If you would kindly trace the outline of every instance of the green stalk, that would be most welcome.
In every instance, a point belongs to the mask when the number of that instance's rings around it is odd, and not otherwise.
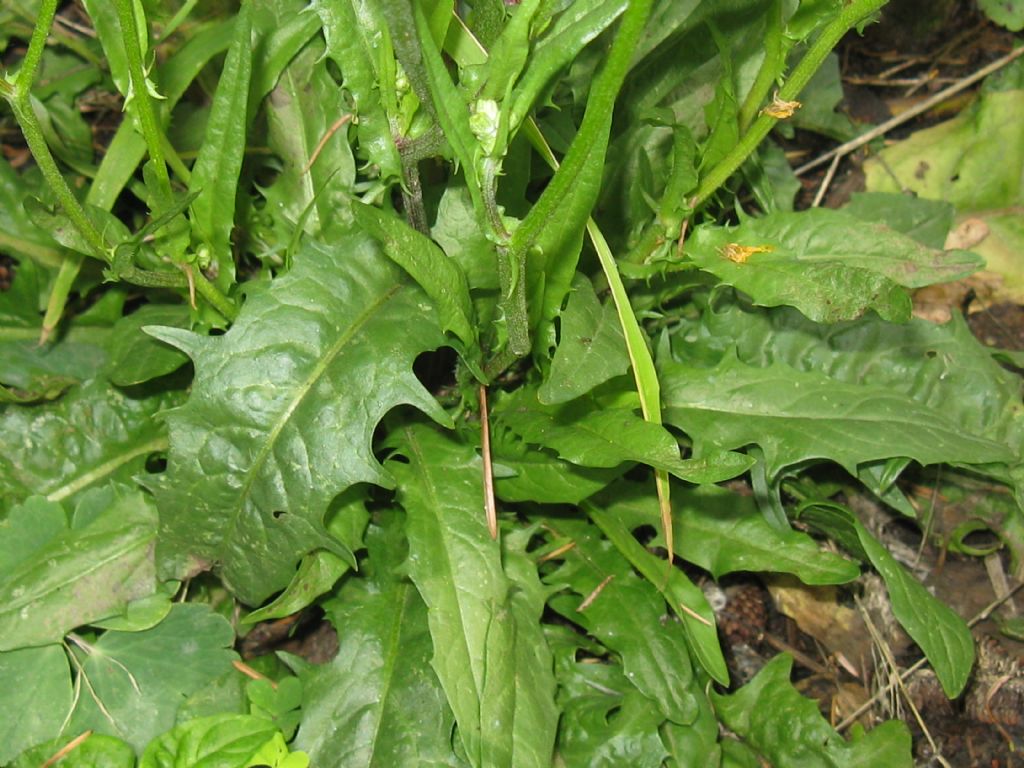
[[[97,258],[107,261],[107,245],[99,231],[88,217],[84,209],[74,195],[60,171],[43,135],[41,127],[31,106],[30,93],[56,12],[57,0],[43,0],[26,54],[12,87],[4,87],[3,94],[9,102],[29,148],[46,181],[75,227],[94,251]]]
[[[754,82],[739,111],[738,120],[741,135],[745,133],[755,118],[756,114],[776,79],[783,70],[785,63],[785,51],[783,43],[782,9],[780,0],[774,0],[766,16],[765,45],[765,56]]]
[[[152,98],[147,87],[147,79],[142,58],[142,52],[139,42],[137,22],[132,0],[114,0],[121,28],[121,35],[125,49],[129,71],[131,91],[142,131],[162,194],[169,200],[172,195],[170,182],[163,150],[163,134],[156,117]]]
[[[847,32],[886,4],[888,0],[852,0],[823,31],[790,75],[778,94],[780,101],[791,101],[797,97],[827,57]],[[696,193],[694,207],[703,203],[723,185],[753,152],[774,126],[778,119],[765,114],[760,114],[733,150],[702,179]]]

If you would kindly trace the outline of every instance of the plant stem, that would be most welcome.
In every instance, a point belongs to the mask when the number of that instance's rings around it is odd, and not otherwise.
[[[785,65],[785,55],[783,43],[782,9],[780,0],[773,0],[766,16],[765,45],[765,56],[755,80],[740,109],[738,119],[741,134],[745,133],[755,118],[758,109]]]
[[[132,0],[114,0],[121,28],[121,35],[125,50],[129,71],[131,92],[139,121],[162,195],[169,201],[172,195],[170,182],[163,150],[163,134],[157,121],[152,98],[148,90],[138,33],[138,28]]]
[[[795,99],[807,84],[828,55],[848,31],[886,4],[888,0],[852,0],[823,31],[790,75],[778,94],[780,100],[787,101]],[[699,206],[720,188],[754,151],[778,120],[766,114],[760,114],[740,141],[701,181],[696,193],[694,207]]]
[[[4,88],[4,95],[8,100],[32,154],[45,179],[73,224],[94,251],[93,255],[104,261],[108,260],[107,245],[99,231],[92,222],[64,179],[44,138],[40,124],[31,106],[30,93],[56,12],[57,0],[43,0],[39,8],[37,23],[33,31],[26,54],[12,88]]]

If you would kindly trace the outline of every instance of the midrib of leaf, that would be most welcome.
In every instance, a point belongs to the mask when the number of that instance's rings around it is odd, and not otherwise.
[[[87,565],[56,584],[49,584],[45,591],[37,592],[30,589],[26,589],[22,600],[12,599],[0,609],[0,613],[12,613],[21,608],[83,580],[94,572],[99,571],[146,543],[146,539],[139,537],[132,537],[105,558],[101,557],[94,548],[90,547],[91,552]],[[131,528],[139,528],[141,523],[133,523]],[[128,529],[124,528],[119,532],[123,533]],[[81,537],[87,540],[94,537]],[[103,536],[110,535],[103,532]],[[149,539],[155,537],[155,533]]]
[[[97,343],[102,343],[108,338],[111,332],[110,328],[96,327],[75,327],[68,330],[66,334],[61,335],[60,342],[86,342],[93,341]],[[29,326],[0,326],[0,341],[29,341],[38,342],[40,335],[40,326],[37,324]]]
[[[470,640],[466,635],[466,622],[463,613],[463,606],[454,587],[454,580],[447,580],[446,583],[453,598],[458,613],[460,633],[467,660],[471,659],[470,646]],[[447,533],[447,527],[437,522],[438,537],[441,541],[446,573],[453,573],[452,558]],[[427,467],[432,465],[427,462],[413,430],[408,428],[405,431],[408,444],[416,457],[419,467]],[[431,475],[424,471],[425,485],[431,505],[429,509],[434,510],[439,504],[439,497],[436,491],[436,486]],[[482,728],[482,708],[480,702],[480,695],[482,688],[471,666],[470,671],[475,686],[474,697],[477,702],[477,726]],[[483,662],[486,666],[487,654],[483,653]]]
[[[380,694],[380,709],[375,721],[368,764],[373,766],[380,729],[384,719],[384,709],[392,688],[398,654],[404,621],[404,617],[408,607],[408,601],[410,586],[407,582],[396,585],[397,599],[399,609],[388,634],[388,650],[382,677],[383,683]]]
[[[340,336],[321,358],[307,378],[296,391],[296,395],[281,414],[268,433],[267,437],[246,474],[238,496],[238,503],[232,514],[231,529],[237,529],[252,486],[285,425],[316,383],[341,351],[362,328],[374,314],[402,288],[402,284],[395,284],[358,315],[347,331]]]
[[[152,452],[166,450],[170,444],[166,436],[160,436],[149,441],[135,446],[113,458],[108,460],[48,493],[46,498],[51,501],[59,502],[82,490],[92,484],[112,474],[122,466],[138,456]]]

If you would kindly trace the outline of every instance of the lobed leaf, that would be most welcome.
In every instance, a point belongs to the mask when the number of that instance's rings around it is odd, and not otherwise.
[[[988,349],[977,341],[961,317],[955,314],[949,323],[938,325],[915,318],[906,324],[890,324],[873,315],[834,325],[813,323],[791,308],[761,309],[723,294],[703,313],[698,328],[685,324],[687,330],[673,337],[673,349],[681,359],[718,361],[733,348],[740,361],[763,369],[780,362],[802,372],[817,372],[843,383],[880,388],[904,394],[957,424],[962,431],[1004,442],[1016,451],[1022,440],[1019,422],[1020,379],[1001,367]]]
[[[567,619],[584,627],[587,632],[621,657],[625,676],[636,689],[654,701],[663,715],[674,722],[688,724],[696,718],[697,706],[691,687],[693,676],[685,630],[680,622],[661,620],[665,610],[665,601],[653,585],[635,575],[630,564],[610,542],[601,538],[598,528],[566,520],[548,523],[555,531],[573,541],[575,546],[563,556],[563,565],[548,578],[550,583],[568,585],[575,595],[560,595],[551,600],[551,607]]]
[[[358,121],[356,133],[360,153],[372,164],[378,167],[382,178],[387,181],[402,179],[401,160],[394,142],[388,117],[378,92],[377,80],[382,79],[378,63],[383,55],[392,56],[383,20],[379,18],[379,9],[375,4],[350,0],[335,2],[318,0],[311,5],[322,19],[328,55],[341,69],[345,88],[351,95]]]
[[[706,462],[682,460],[676,439],[661,425],[643,419],[628,407],[600,407],[592,401],[581,401],[561,406],[545,406],[538,402],[535,391],[521,387],[517,392],[502,400],[492,411],[496,422],[522,437],[526,441],[552,449],[562,458],[580,466],[612,468],[627,462],[641,462],[694,482],[716,482],[734,477],[749,468],[750,462],[743,457],[734,462],[728,454]]]
[[[100,380],[92,380],[73,390],[61,400],[45,407],[9,409],[0,416],[0,441],[7,447],[0,459],[0,486],[7,504],[36,493],[56,501],[72,498],[87,488],[113,480],[128,482],[143,469],[148,456],[165,450],[167,444],[163,424],[155,418],[159,412],[180,400],[178,393],[134,398]]]
[[[243,602],[254,604],[287,585],[301,556],[322,548],[352,562],[351,551],[328,534],[322,521],[328,504],[341,491],[358,482],[390,483],[369,449],[372,432],[385,413],[401,403],[414,405],[443,421],[447,418],[411,373],[414,357],[444,343],[431,306],[419,290],[409,286],[366,236],[340,236],[329,246],[310,243],[298,253],[294,268],[267,288],[252,291],[236,323],[223,337],[205,338],[179,329],[155,328],[149,332],[190,354],[197,372],[188,404],[169,413],[170,445],[167,473],[153,482],[163,521],[157,559],[164,574],[181,575],[215,566]]]
[[[629,365],[622,328],[617,318],[614,302],[599,303],[590,280],[578,274],[573,279],[573,288],[560,320],[560,339],[551,363],[550,373],[537,392],[540,402],[549,405],[562,403],[584,394],[613,377],[627,373]]]
[[[904,723],[890,720],[869,732],[848,742],[832,729],[821,715],[815,702],[800,695],[789,681],[792,661],[788,655],[780,654],[767,664],[750,683],[731,695],[710,694],[717,713],[724,724],[779,768],[803,768],[807,766],[835,766],[839,768],[866,768],[879,765],[909,768],[913,765],[910,734]]]
[[[429,238],[418,232],[396,216],[360,203],[354,203],[353,211],[357,224],[380,242],[386,255],[410,275],[436,305],[443,332],[452,331],[463,344],[468,357],[478,357],[478,348],[475,315],[466,276],[457,262],[449,257]]]

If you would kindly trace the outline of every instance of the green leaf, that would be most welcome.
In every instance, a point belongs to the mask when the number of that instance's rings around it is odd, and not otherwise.
[[[236,16],[232,39],[214,97],[205,135],[189,179],[189,191],[200,193],[191,206],[191,218],[196,234],[211,250],[217,268],[215,284],[225,292],[234,282],[235,265],[230,245],[230,237],[234,222],[235,201],[241,167],[246,145],[249,88],[252,71],[252,43],[251,2],[244,2]]]
[[[713,466],[713,461],[692,463],[681,458],[677,441],[663,426],[639,417],[631,407],[601,407],[595,402],[578,400],[572,404],[553,407],[541,405],[532,389],[522,388],[493,408],[492,415],[498,424],[516,433],[528,442],[551,448],[562,458],[582,466],[612,468],[627,462],[640,462],[669,472],[683,479],[699,482],[706,480],[715,482],[733,477],[749,468],[750,462],[743,457],[737,457],[740,461],[731,461],[726,455],[720,467]],[[692,470],[700,472],[703,477],[695,478]]]
[[[265,719],[249,715],[221,714],[194,720],[178,725],[149,744],[139,763],[139,768],[191,768],[195,766],[208,766],[219,768],[245,768],[251,764],[251,759],[278,734],[276,727]]]
[[[270,94],[268,102],[269,145],[285,164],[275,182],[265,193],[274,216],[284,216],[291,224],[312,234],[321,232],[340,219],[345,220],[355,177],[355,163],[347,137],[347,127],[341,124],[333,133],[331,129],[347,112],[340,90],[328,72],[322,43],[314,39],[288,65]]]
[[[535,622],[520,622],[521,613],[510,596],[513,585],[503,571],[498,543],[490,538],[482,510],[482,473],[480,460],[470,448],[425,426],[411,425],[398,432],[394,445],[410,462],[405,464],[394,458],[388,464],[398,483],[398,498],[408,515],[409,554],[408,572],[428,607],[428,618],[434,649],[432,663],[458,722],[459,735],[470,764],[484,766],[549,766],[555,736],[554,679],[549,670],[531,670],[532,685],[518,685],[526,672],[519,667],[533,652],[518,645],[543,642]]]
[[[351,562],[351,552],[327,533],[322,520],[329,503],[339,492],[358,482],[390,483],[370,451],[371,434],[382,416],[398,404],[413,404],[443,422],[448,419],[411,373],[414,357],[443,343],[430,306],[420,291],[404,283],[400,274],[365,236],[338,237],[329,247],[310,243],[298,253],[294,269],[265,288],[253,290],[233,327],[222,337],[205,338],[177,329],[151,329],[151,333],[188,353],[195,363],[196,377],[188,403],[168,416],[171,440],[167,472],[154,482],[159,507],[166,516],[158,548],[158,562],[166,575],[182,575],[219,564],[219,574],[244,603],[257,604],[289,583],[300,557],[321,547]]]
[[[179,703],[227,669],[237,656],[231,648],[235,634],[226,619],[212,612],[208,606],[195,603],[180,603],[175,605],[164,621],[151,629],[140,632],[108,631],[93,643],[76,639],[74,651],[90,685],[81,692],[69,728],[74,732],[88,729],[122,737],[140,752],[157,736],[173,726]]]
[[[707,450],[727,450],[757,443],[763,449],[769,477],[774,479],[783,468],[812,459],[830,459],[855,474],[858,463],[902,456],[926,464],[950,462],[973,464],[1014,461],[1014,451],[999,442],[965,431],[962,426],[908,396],[881,387],[847,384],[815,372],[798,371],[778,363],[766,368],[752,368],[727,355],[717,367],[710,371],[664,361],[660,368],[666,420],[691,434],[697,457]]]
[[[876,540],[849,510],[834,504],[812,504],[801,512],[801,517],[819,529],[830,533],[837,531],[839,540],[856,555],[870,561],[886,583],[895,617],[928,658],[947,696],[952,699],[959,695],[967,683],[974,660],[974,642],[970,630],[960,616],[933,596],[897,562],[885,547]]]
[[[35,193],[27,181],[26,176],[17,174],[5,157],[0,159],[0,246],[13,256],[23,257],[50,268],[58,267],[63,257],[54,239],[46,232],[32,225],[25,213],[24,201]]]
[[[303,702],[303,686],[298,677],[288,676],[274,682],[265,678],[249,680],[246,685],[246,693],[250,703],[251,714],[261,716],[274,723],[289,740],[293,737],[303,714],[300,710]]]
[[[391,182],[402,177],[401,161],[392,135],[389,121],[378,92],[378,63],[382,55],[391,56],[391,46],[376,4],[346,0],[339,2],[326,2],[319,0],[311,5],[321,17],[327,45],[327,54],[341,69],[345,88],[351,95],[358,121],[356,132],[360,154],[372,165],[378,166],[383,181]]]
[[[819,712],[816,702],[800,695],[789,681],[792,662],[791,656],[781,654],[770,661],[751,682],[732,695],[710,694],[717,713],[724,724],[758,751],[778,768],[807,768],[813,766],[844,768],[867,768],[880,765],[911,768],[912,764],[910,734],[905,725],[897,721],[890,721],[859,737],[848,742],[833,730]]]
[[[979,6],[982,10],[991,20],[1013,32],[1018,32],[1024,28],[1024,4],[1018,0],[979,0]]]
[[[184,305],[148,304],[119,320],[111,330],[110,355],[106,368],[110,381],[119,386],[135,385],[173,372],[189,361],[179,350],[157,341],[143,332],[142,328],[147,325],[158,325],[185,328],[190,326],[190,315],[188,307]]]
[[[462,342],[468,357],[479,357],[474,310],[466,277],[458,263],[449,257],[426,236],[418,232],[394,215],[357,202],[353,208],[356,222],[381,243],[384,253],[411,276],[435,304],[443,332],[452,331]]]
[[[512,434],[499,431],[492,435],[492,454],[495,465],[495,487],[497,496],[505,501],[517,502],[530,500],[545,503],[557,503],[576,504],[602,489],[622,474],[626,466],[613,469],[581,467],[559,459],[552,455],[515,438]],[[499,470],[509,474],[499,474]]]
[[[551,606],[567,619],[581,625],[604,645],[621,657],[624,674],[635,688],[655,702],[664,716],[679,724],[690,724],[697,716],[697,705],[691,687],[693,676],[685,630],[680,622],[660,620],[665,612],[665,600],[653,585],[635,575],[630,564],[610,542],[601,538],[598,528],[565,520],[548,524],[558,533],[571,539],[576,545],[564,555],[564,565],[547,578],[551,584],[566,583],[576,595],[559,595],[550,601]]]
[[[710,359],[717,362],[733,348],[740,361],[763,369],[778,361],[800,371],[821,373],[837,381],[905,394],[956,424],[961,431],[1008,444],[1016,453],[1023,439],[1016,415],[1020,406],[1019,378],[997,364],[990,350],[979,343],[958,313],[944,326],[916,319],[904,324],[890,324],[873,315],[837,325],[813,323],[791,308],[762,309],[721,294],[702,316],[698,326],[684,324],[673,338],[673,351],[682,359]]]
[[[843,211],[867,222],[881,223],[891,229],[909,236],[928,247],[935,249],[942,249],[954,221],[955,209],[949,202],[929,199],[902,193],[863,192],[853,194],[849,202],[843,207]]]
[[[621,0],[582,0],[567,7],[535,44],[524,70],[511,95],[510,128],[514,131],[533,108],[538,98],[550,81],[572,61],[587,44],[595,39],[625,11],[626,3]]]
[[[560,166],[540,197],[513,234],[509,249],[509,260],[516,264],[525,262],[526,289],[531,329],[550,323],[559,312],[574,275],[581,245],[583,230],[598,196],[614,105],[652,4],[645,0],[628,5],[611,49],[591,89],[580,128]]]
[[[576,275],[566,308],[561,316],[560,339],[553,358],[548,376],[538,391],[538,399],[545,404],[559,404],[584,394],[613,377],[627,373],[629,365],[622,328],[618,320],[614,302],[609,301],[602,305],[598,300],[590,281],[581,275]]]
[[[679,618],[686,633],[688,646],[693,656],[710,676],[723,685],[729,685],[729,675],[718,638],[714,613],[701,589],[690,580],[681,570],[674,568],[667,570],[665,562],[652,554],[637,541],[629,530],[612,514],[593,504],[587,504],[586,509],[591,518],[618,550],[662,595]]]
[[[561,729],[559,754],[568,768],[614,768],[626,765],[637,768],[661,768],[667,754],[657,732],[662,717],[650,704],[650,700],[638,692],[628,690],[622,695],[593,695],[575,698],[567,702]]]
[[[61,758],[57,764],[62,768],[136,768],[136,752],[122,740],[108,735],[94,733]],[[24,753],[16,760],[9,764],[9,768],[38,768],[68,744],[69,740],[65,735],[38,746]]]
[[[299,567],[288,586],[273,602],[245,616],[241,621],[246,625],[292,615],[309,606],[319,596],[331,590],[340,577],[352,569],[350,563],[332,552],[324,550],[318,550],[303,557]],[[363,534],[369,517],[362,494],[346,492],[334,500],[328,513],[327,531],[353,552],[361,547]]]
[[[814,321],[831,322],[858,317],[870,308],[888,320],[907,320],[910,315],[910,300],[898,286],[913,288],[963,278],[982,266],[979,258],[965,251],[944,252],[931,249],[879,223],[862,221],[842,212],[820,208],[794,213],[778,212],[756,219],[749,219],[734,228],[711,226],[698,227],[687,241],[687,254],[698,266],[748,294],[756,304],[764,306],[792,305]],[[738,252],[735,248],[755,250]]]
[[[23,648],[0,653],[0,685],[5,694],[0,698],[0,762],[6,765],[23,750],[49,739],[59,731],[72,705],[72,688],[68,662],[63,649],[60,645],[53,644],[35,648]],[[37,766],[59,749],[58,745],[32,764]]]
[[[309,668],[302,675],[305,692],[303,719],[295,744],[309,754],[313,765],[379,766],[394,765],[452,766],[461,764],[452,757],[451,731],[455,721],[439,683],[429,664],[433,647],[427,625],[427,608],[412,584],[391,582],[376,584],[364,579],[350,582],[337,597],[324,604],[325,613],[339,631],[339,651],[329,664]]]
[[[39,345],[45,300],[51,275],[32,261],[26,260],[17,265],[12,285],[5,291],[0,292],[0,357],[4,362],[0,375],[0,382],[25,392],[47,389],[55,383],[68,380],[79,381],[94,377],[100,373],[107,358],[108,328],[77,323],[67,330],[62,329],[44,345]]]
[[[77,523],[73,529],[57,532],[54,523],[50,524],[54,536],[44,543],[36,538],[34,551],[3,571],[0,589],[0,650],[58,642],[73,628],[122,612],[129,601],[151,594],[155,587],[155,571],[152,554],[157,522],[155,513],[148,499],[138,492],[117,486],[92,490],[83,497],[79,509],[98,500],[103,504],[103,511],[84,524]],[[35,523],[22,512],[40,504],[37,500],[21,510],[16,509],[7,523],[16,537],[24,541],[30,537],[25,528]]]
[[[782,531],[769,524],[751,499],[714,487],[682,488],[677,485],[673,487],[675,528],[686,533],[675,539],[675,550],[680,557],[709,571],[716,577],[738,571],[790,572],[808,584],[842,584],[857,578],[860,570],[855,563],[819,549],[815,541],[805,534],[794,530]],[[605,507],[605,512],[630,530],[651,525],[658,519],[658,501],[649,488],[635,484],[630,488],[617,488],[612,502]]]
[[[138,398],[130,397],[100,380],[93,380],[75,389],[56,403],[43,407],[8,409],[0,418],[0,441],[7,448],[0,457],[0,486],[7,502],[23,499],[32,494],[41,494],[54,501],[68,500],[87,488],[113,480],[128,482],[143,469],[147,457],[167,448],[163,425],[155,415],[181,398],[175,393]]]

